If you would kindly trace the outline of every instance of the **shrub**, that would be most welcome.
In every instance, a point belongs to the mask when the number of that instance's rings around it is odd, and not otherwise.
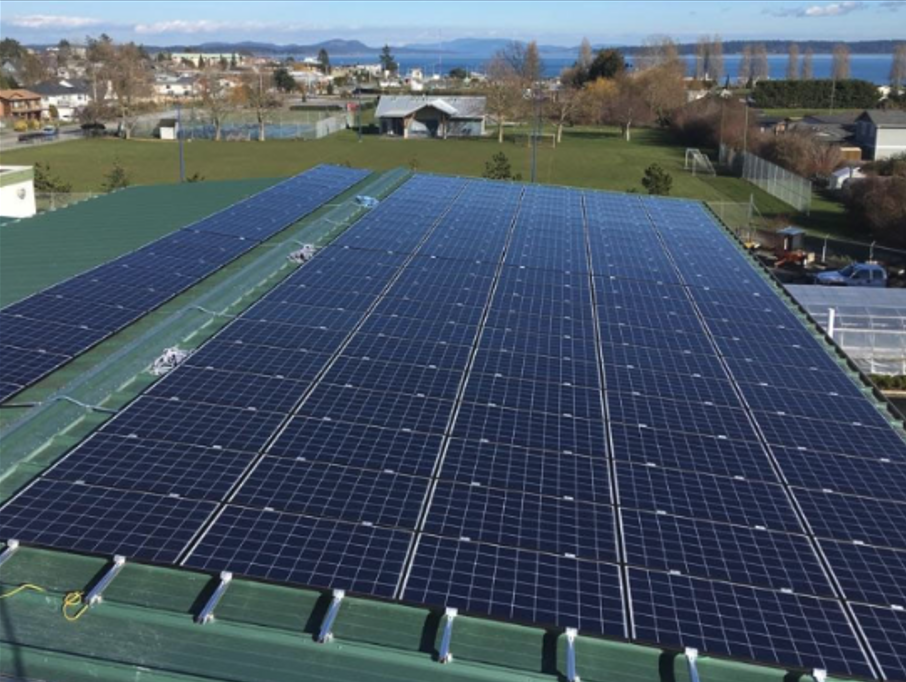
[[[501,180],[521,180],[521,175],[513,175],[512,168],[509,160],[505,153],[497,151],[485,165],[483,177],[490,179]]]
[[[844,192],[844,202],[854,222],[863,226],[881,243],[896,247],[906,247],[906,177],[892,177],[873,176],[848,183]]]
[[[127,173],[118,160],[115,160],[112,168],[105,176],[105,181],[101,187],[105,192],[109,192],[123,188],[128,187],[131,183]]]
[[[644,171],[644,175],[641,182],[650,195],[669,195],[672,187],[672,176],[658,164],[652,164]]]
[[[757,106],[767,108],[826,108],[830,104],[832,90],[834,106],[840,108],[868,109],[876,107],[879,101],[877,86],[867,81],[855,79],[849,79],[836,81],[826,80],[759,80],[755,85],[753,96]]]

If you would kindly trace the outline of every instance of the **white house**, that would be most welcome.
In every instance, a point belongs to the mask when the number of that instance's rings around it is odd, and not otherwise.
[[[855,139],[858,146],[862,148],[864,157],[870,160],[880,160],[896,155],[906,153],[906,111],[898,110],[866,110],[856,120],[856,130]]]
[[[80,111],[92,101],[91,90],[87,82],[76,79],[62,79],[58,81],[47,81],[34,86],[30,89],[41,96],[42,117],[51,118],[50,106],[54,106],[61,121],[73,121],[77,119]]]
[[[195,96],[197,77],[190,75],[179,75],[166,73],[156,75],[153,86],[154,92],[154,99],[157,101],[166,101],[176,99],[189,98]]]
[[[29,217],[36,214],[36,205],[34,187],[34,172],[32,166],[0,166],[0,216],[8,218],[18,218]]]

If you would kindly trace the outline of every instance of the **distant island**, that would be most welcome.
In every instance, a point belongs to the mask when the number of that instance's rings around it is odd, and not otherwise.
[[[144,45],[150,51],[222,53],[236,52],[264,55],[317,55],[322,48],[335,57],[372,57],[380,53],[381,47],[372,47],[358,40],[333,39],[311,44],[277,44],[268,42],[250,41],[233,42],[215,41],[196,44]],[[830,54],[836,44],[846,44],[852,54],[891,54],[902,39],[849,41],[805,40],[801,41],[752,39],[747,41],[729,40],[723,42],[724,54],[741,54],[746,45],[763,44],[769,54],[786,54],[791,43],[796,43],[802,52],[809,49],[818,54]],[[511,44],[512,40],[496,39],[464,38],[430,44],[408,44],[391,46],[395,55],[434,55],[481,58],[489,58],[497,51]],[[538,49],[543,56],[563,58],[578,54],[579,46],[559,46],[541,44]],[[594,49],[617,48],[629,57],[639,54],[645,49],[642,45],[619,45],[598,43],[593,45]],[[680,55],[695,55],[696,43],[677,43]],[[43,48],[52,45],[31,45],[28,47]]]

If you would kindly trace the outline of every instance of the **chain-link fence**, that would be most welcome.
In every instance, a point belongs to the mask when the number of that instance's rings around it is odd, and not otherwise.
[[[100,193],[51,192],[36,192],[35,195],[37,211],[42,212],[53,211],[64,207],[100,196]]]
[[[264,123],[264,139],[318,139],[347,128],[347,116],[345,112],[319,110],[281,109],[267,112]],[[261,129],[253,110],[242,110],[224,115],[220,128],[220,136],[223,141],[258,141]],[[185,107],[178,117],[183,140],[215,140],[217,131],[209,112],[201,108]],[[167,129],[171,139],[175,138],[174,128],[178,113],[171,111],[155,116],[145,117],[137,123],[132,132],[132,136],[138,138],[161,138],[166,136],[161,130]]]
[[[742,177],[776,198],[804,213],[809,214],[812,198],[812,182],[750,153],[742,153]]]

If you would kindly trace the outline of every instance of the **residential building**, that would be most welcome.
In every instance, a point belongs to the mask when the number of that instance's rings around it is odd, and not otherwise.
[[[888,158],[895,155],[906,153],[906,111],[898,110],[866,110],[856,120],[855,142],[862,148],[865,158],[872,160],[878,160]]]
[[[186,74],[179,74],[163,73],[155,76],[153,87],[154,93],[154,99],[157,101],[166,101],[193,97],[196,93],[196,88],[197,76]]]
[[[234,53],[171,53],[171,60],[176,63],[191,62],[195,67],[223,63],[231,64],[235,58],[235,64],[240,65],[246,61],[244,56]]]
[[[10,89],[8,90],[0,90],[0,114],[3,118],[26,119],[40,119],[42,111],[41,95],[25,89]]]
[[[382,134],[411,138],[440,137],[475,137],[485,135],[486,97],[452,97],[382,96],[379,101],[375,115]]]
[[[91,102],[91,90],[87,82],[76,79],[63,79],[56,81],[47,81],[32,87],[32,91],[41,96],[42,116],[46,118],[51,118],[50,106],[55,107],[57,114],[60,121],[72,121],[77,119],[79,111]]]

